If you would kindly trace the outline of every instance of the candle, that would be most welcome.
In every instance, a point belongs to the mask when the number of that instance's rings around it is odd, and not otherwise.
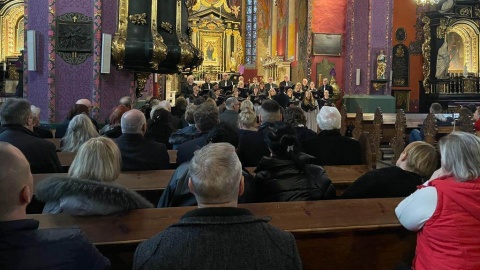
[[[3,65],[3,70],[6,71],[6,62],[4,62]]]

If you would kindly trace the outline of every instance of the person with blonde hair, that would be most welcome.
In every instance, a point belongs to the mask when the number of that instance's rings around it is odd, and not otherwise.
[[[87,115],[83,114],[80,114],[73,117],[68,126],[67,131],[64,137],[62,138],[61,143],[62,146],[61,149],[64,152],[77,152],[81,145],[87,141],[91,138],[100,136],[99,135],[94,126]]]
[[[480,269],[480,241],[478,229],[480,224],[480,138],[472,134],[464,132],[454,132],[440,139],[439,146],[441,157],[441,168],[434,172],[430,180],[418,188],[415,192],[400,203],[395,210],[397,216],[401,224],[409,230],[417,232],[417,238],[416,255],[413,262],[413,269],[460,269],[469,270]]]
[[[417,186],[421,184],[430,177],[437,167],[438,163],[438,154],[434,146],[424,142],[418,141],[408,145],[401,154],[395,166],[388,167],[375,170],[366,173],[359,178],[341,194],[340,199],[373,198],[404,197],[411,195],[416,190]]]
[[[254,110],[249,108],[246,108],[239,113],[239,120],[238,118],[239,124],[239,136],[241,136],[249,134],[257,131],[258,130],[257,125],[257,116]]]
[[[153,205],[137,193],[117,184],[110,183],[117,179],[120,173],[121,165],[121,156],[119,148],[111,139],[103,137],[97,137],[89,140],[81,146],[74,160],[71,165],[67,176],[57,176],[51,177],[38,183],[36,196],[41,202],[46,202],[43,213],[67,213],[73,215],[104,215],[136,209],[153,207]]]
[[[317,100],[314,99],[311,91],[306,91],[304,94],[303,102],[302,100],[300,107],[304,112],[306,119],[306,125],[307,127],[315,132],[317,131],[317,126],[316,119],[318,112],[318,105]]]

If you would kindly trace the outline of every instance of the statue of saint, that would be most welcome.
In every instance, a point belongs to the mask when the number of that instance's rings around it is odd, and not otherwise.
[[[449,53],[448,42],[444,42],[444,43],[440,48],[438,52],[437,57],[436,73],[435,75],[437,79],[447,79],[448,77],[448,70],[450,63],[450,57]]]
[[[384,55],[384,50],[381,50],[378,56],[377,57],[377,79],[380,80],[385,80],[386,78],[386,72],[387,58],[385,54]]]

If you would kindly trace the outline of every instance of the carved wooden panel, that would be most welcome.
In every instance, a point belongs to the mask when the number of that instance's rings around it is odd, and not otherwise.
[[[406,121],[406,116],[404,111],[402,110],[398,110],[397,113],[395,127],[395,135],[393,139],[391,140],[390,145],[393,149],[394,155],[392,159],[392,164],[396,164],[396,162],[405,148],[405,142],[406,126],[407,128]]]
[[[470,133],[475,133],[474,122],[472,116],[464,110],[460,110],[459,113],[459,117],[456,122],[456,126],[455,130],[457,130]]]
[[[380,146],[383,135],[383,131],[382,127],[383,123],[383,114],[380,107],[378,107],[375,111],[373,123],[373,132],[371,135],[373,143],[374,149],[373,149],[379,159],[380,158],[382,157],[382,153],[380,149]]]
[[[356,112],[355,122],[354,125],[355,127],[352,133],[353,138],[357,140],[359,140],[360,137],[363,131],[363,110],[361,106],[358,106]]]
[[[436,138],[438,129],[436,123],[435,115],[431,113],[429,113],[426,118],[424,122],[424,141],[432,145],[436,145]]]
[[[369,132],[362,132],[359,138],[359,144],[360,142],[362,156],[361,160],[362,164],[366,164],[369,169],[372,170],[376,168],[377,157],[375,152],[374,149],[374,144],[373,139]]]
[[[341,125],[340,132],[342,136],[345,136],[347,128],[347,109],[345,104],[344,104],[340,107],[341,121]]]

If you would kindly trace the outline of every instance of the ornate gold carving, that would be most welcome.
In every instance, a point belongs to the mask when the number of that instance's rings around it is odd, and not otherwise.
[[[444,18],[440,19],[440,24],[437,29],[437,38],[440,39],[444,39],[448,26],[450,22],[447,18]]]
[[[150,75],[150,73],[140,72],[139,73],[135,73],[136,89],[136,96],[137,98],[142,96],[141,92],[143,92],[145,88],[148,78]]]
[[[476,5],[478,6],[475,6],[475,17],[480,17],[480,5]]]
[[[173,32],[173,27],[171,23],[169,22],[161,22],[160,27],[160,28],[164,30],[170,34],[174,33]]]
[[[463,92],[466,93],[476,93],[476,81],[475,79],[465,78],[463,79],[464,83],[464,87]]]
[[[23,37],[24,31],[18,31],[23,23],[24,10],[23,1],[20,5],[12,1],[11,6],[4,10],[4,15],[0,19],[0,25],[2,26],[1,43],[0,49],[1,47],[0,61],[10,56],[15,56],[20,54],[20,48],[23,49],[23,45],[20,44],[24,41]]]
[[[424,32],[424,36],[425,40],[422,46],[422,52],[424,61],[423,66],[423,75],[424,77],[423,84],[425,91],[425,93],[429,94],[430,92],[430,84],[429,80],[430,72],[430,59],[431,49],[430,45],[431,41],[431,36],[430,31],[431,33],[430,22],[430,18],[426,16],[422,17],[422,22],[425,24],[423,28]]]
[[[470,7],[465,7],[461,9],[460,8],[459,14],[463,16],[472,16],[472,8]]]
[[[117,66],[118,69],[122,69],[125,61],[125,45],[127,37],[128,19],[128,10],[129,0],[119,0],[118,23],[117,30],[113,39],[112,46],[112,57]]]
[[[151,67],[156,70],[158,69],[159,63],[165,60],[168,52],[168,49],[164,42],[163,38],[158,32],[157,27],[158,5],[158,1],[153,0],[152,3],[151,25],[151,29],[153,44],[153,53],[152,58],[150,62]]]
[[[211,0],[198,0],[196,2],[192,8],[192,9],[196,11],[200,9],[202,5],[206,7],[212,7],[219,8],[223,6],[223,8],[226,12],[231,13],[233,12],[231,8],[229,6],[227,2],[227,0],[217,0],[216,2]]]
[[[193,46],[189,41],[188,39],[183,38],[182,29],[181,30],[182,18],[182,7],[183,1],[181,0],[177,0],[176,19],[176,33],[178,37],[180,48],[180,58],[179,62],[177,66],[178,67],[180,71],[186,66],[184,65],[191,63],[194,58],[194,50]]]
[[[463,110],[460,110],[459,113],[459,117],[456,121],[458,129],[459,130],[465,132],[471,133],[475,133],[474,122],[471,115],[470,115]]]
[[[194,6],[197,4],[197,0],[186,0],[185,2],[188,9],[189,14],[191,15],[193,11]]]
[[[143,14],[134,14],[129,16],[130,21],[134,24],[137,25],[146,25],[147,23],[147,19],[146,21],[147,14],[145,13],[141,13]],[[157,3],[155,2],[157,1],[151,1],[153,6],[153,2]],[[153,11],[152,12],[153,14]],[[153,15],[152,16],[153,18]]]

